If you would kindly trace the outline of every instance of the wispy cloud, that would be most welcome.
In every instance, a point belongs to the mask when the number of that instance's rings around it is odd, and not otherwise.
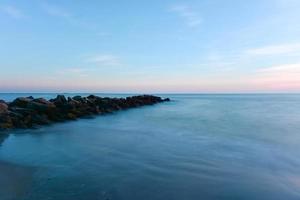
[[[295,63],[293,64],[287,64],[274,66],[266,68],[265,68],[258,70],[259,72],[270,73],[270,72],[273,73],[287,72],[294,73],[298,73],[300,76],[300,63]]]
[[[274,60],[277,60],[281,62],[285,62],[293,60],[292,62],[296,62],[300,54],[300,43],[285,43],[281,44],[276,44],[264,46],[259,46],[255,48],[245,48],[238,51],[234,51],[230,52],[230,50],[226,50],[218,53],[211,53],[206,56],[207,63],[210,63],[210,66],[220,66],[214,63],[225,63],[228,67],[232,67],[238,69],[242,69],[242,67],[248,66],[251,70],[251,66],[254,67],[253,64],[254,60],[258,60],[265,63],[274,63]],[[273,68],[268,68],[260,70],[260,72],[268,70],[273,70],[276,68],[272,67]],[[258,62],[254,65],[257,67],[262,67]],[[282,65],[285,70],[287,69],[287,65]],[[223,66],[224,64],[220,65]]]
[[[2,5],[4,6],[0,6],[0,11],[8,15],[13,18],[18,19],[25,18],[25,16],[22,11],[14,6],[10,5]]]
[[[99,66],[117,66],[121,64],[119,57],[113,55],[107,54],[98,54],[100,55],[95,55],[87,58],[86,61],[86,62],[95,64]]]
[[[81,67],[72,67],[70,68],[66,68],[57,72],[58,75],[62,75],[65,76],[67,74],[71,76],[82,77],[87,77],[89,72],[90,72],[90,69],[89,68]]]
[[[289,64],[277,65],[257,70],[256,74],[253,78],[253,82],[257,83],[267,88],[274,89],[295,89],[299,90],[300,86],[300,63],[292,63],[294,64]]]
[[[71,12],[67,9],[59,5],[53,4],[47,3],[49,2],[45,2],[41,4],[41,5],[44,11],[50,16],[54,17],[59,18],[65,21],[71,25],[75,26],[89,30],[93,30],[97,29],[97,24],[92,23],[88,21],[86,21],[79,17],[75,14]]]
[[[64,18],[70,20],[72,17],[71,13],[64,9],[56,5],[51,4],[47,3],[43,3],[42,6],[46,13],[50,15],[55,17],[59,17]]]
[[[190,6],[184,5],[174,5],[170,7],[170,11],[176,13],[185,20],[187,25],[191,27],[198,27],[202,22],[203,21],[199,14],[193,10]]]
[[[300,53],[300,43],[297,43],[293,44],[284,44],[265,46],[261,47],[252,49],[248,49],[245,53],[248,55],[260,56],[271,55],[275,55],[293,53]]]

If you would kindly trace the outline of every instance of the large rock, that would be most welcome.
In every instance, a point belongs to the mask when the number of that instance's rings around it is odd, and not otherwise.
[[[54,110],[56,106],[52,103],[44,104],[46,103],[41,103],[33,101],[32,101],[28,103],[27,108],[38,112],[41,113],[46,113],[53,110],[53,108]]]
[[[39,103],[47,105],[55,106],[53,103],[43,98],[36,98],[38,99],[34,99],[33,101]]]
[[[14,127],[13,122],[11,118],[8,113],[4,113],[6,114],[1,114],[0,117],[0,130],[5,129],[9,129]]]
[[[57,106],[61,106],[67,103],[68,102],[65,96],[63,95],[56,95],[58,96],[54,99],[49,100],[52,102]]]
[[[36,124],[41,125],[50,124],[50,120],[48,119],[47,115],[43,114],[36,114],[32,116],[31,121],[32,119],[32,124]]]
[[[8,105],[11,106],[12,106],[24,108],[27,107],[28,103],[32,101],[32,99],[30,98],[22,97],[18,97],[20,98],[16,98],[13,102]]]
[[[82,97],[78,95],[76,97],[75,95],[72,99],[77,101],[81,101],[82,99]]]
[[[8,111],[8,105],[5,103],[1,103],[0,101],[0,114],[7,113]]]

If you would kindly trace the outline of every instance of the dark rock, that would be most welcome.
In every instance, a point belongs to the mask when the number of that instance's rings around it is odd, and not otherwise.
[[[74,120],[80,117],[94,117],[92,115],[109,113],[120,110],[158,103],[171,100],[169,99],[163,99],[159,97],[148,95],[143,95],[124,98],[102,98],[94,95],[90,95],[87,97],[76,96],[72,98],[70,97],[67,98],[63,95],[57,95],[57,97],[49,101],[43,98],[23,97],[18,98],[8,105],[4,101],[0,101],[0,129],[21,128],[31,128],[37,125],[44,125],[53,122],[59,122],[67,120]]]
[[[67,103],[67,100],[64,95],[56,95],[58,96],[54,99],[49,100],[52,102],[57,106],[61,106]]]
[[[73,120],[77,119],[77,116],[73,113],[68,113],[67,115],[67,119]]]
[[[35,98],[32,96],[28,96],[30,97],[25,97],[32,100]]]
[[[8,105],[5,103],[0,102],[0,114],[7,113],[8,111]]]
[[[68,98],[68,104],[72,106],[73,107],[80,106],[81,103],[78,101],[71,98],[70,97],[70,101]]]
[[[33,115],[31,119],[33,124],[43,125],[48,124],[50,124],[50,120],[48,119],[47,115],[43,114],[42,115],[36,114],[34,115]]]
[[[34,110],[41,113],[46,113],[54,109],[55,107],[55,105],[54,104],[49,102],[50,103],[41,103],[34,101],[32,101],[28,103],[27,108],[33,110]]]
[[[80,96],[75,96],[71,99],[78,101],[81,101],[82,99],[82,97]]]
[[[41,98],[36,98],[38,99],[34,99],[33,102],[42,103],[40,104],[50,105],[54,106],[55,105],[51,102],[46,100],[47,99]]]
[[[21,108],[17,107],[13,107],[8,110],[12,112],[10,113],[15,113],[23,115],[30,115],[35,113],[37,111],[27,108]]]
[[[0,130],[3,129],[1,130],[5,129],[9,129],[14,127],[12,120],[8,113],[4,113],[0,114]]]
[[[90,95],[86,98],[91,99],[95,99],[97,97],[94,95]]]
[[[23,108],[27,107],[28,103],[32,101],[32,99],[30,98],[22,97],[18,97],[20,98],[16,98],[13,102],[8,105],[10,106],[14,106]]]

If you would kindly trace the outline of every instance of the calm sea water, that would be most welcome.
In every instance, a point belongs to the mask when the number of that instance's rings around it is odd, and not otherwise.
[[[173,101],[165,103],[116,113],[91,119],[83,119],[73,122],[52,125],[34,130],[21,130],[15,131],[5,139],[0,147],[0,161],[30,168],[31,178],[24,182],[21,191],[15,194],[15,199],[28,200],[52,199],[59,200],[93,200],[97,199],[124,200],[197,200],[201,199],[224,200],[240,199],[247,200],[264,199],[277,200],[287,200],[300,199],[300,95],[168,95]],[[19,95],[7,94],[2,94],[0,98],[10,100]],[[3,191],[1,200],[10,197]],[[42,95],[48,98],[54,94]]]

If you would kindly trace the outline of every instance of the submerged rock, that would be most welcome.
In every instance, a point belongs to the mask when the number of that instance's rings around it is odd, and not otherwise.
[[[74,120],[81,117],[91,116],[93,115],[109,113],[120,110],[147,105],[151,105],[170,100],[169,98],[163,99],[160,97],[149,95],[143,95],[124,98],[104,98],[93,95],[90,95],[86,97],[76,96],[72,98],[70,97],[67,98],[63,95],[57,95],[57,97],[53,99],[47,100],[43,98],[23,97],[16,98],[13,102],[10,103],[0,100],[0,129],[23,128],[31,128],[37,125],[42,125],[49,124],[52,122],[56,122],[70,120]]]

